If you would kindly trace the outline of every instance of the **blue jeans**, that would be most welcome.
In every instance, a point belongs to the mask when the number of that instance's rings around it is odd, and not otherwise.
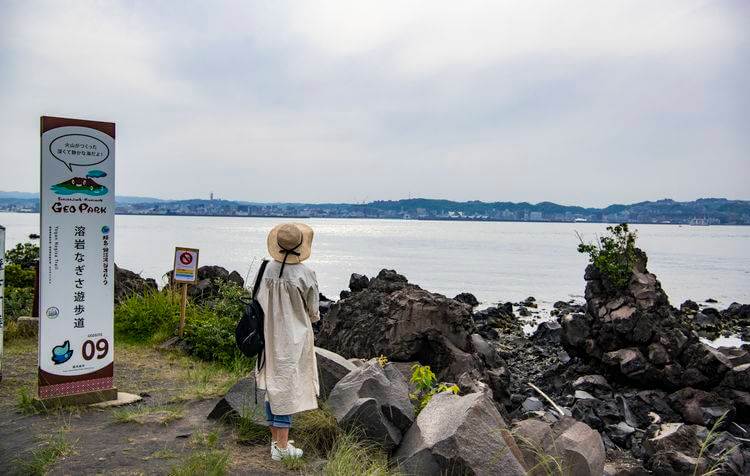
[[[274,415],[271,410],[270,403],[267,401],[265,401],[265,409],[267,421],[271,427],[280,428],[291,428],[292,419],[292,415]]]

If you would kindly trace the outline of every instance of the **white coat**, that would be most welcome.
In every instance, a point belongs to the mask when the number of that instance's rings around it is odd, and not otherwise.
[[[288,415],[317,408],[317,397],[319,393],[319,383],[314,345],[314,336],[311,324],[319,320],[319,291],[315,273],[303,264],[286,264],[280,278],[281,263],[271,260],[267,265],[258,293],[257,299],[264,311],[265,355],[265,364],[258,374],[258,388],[264,389],[274,415]]]

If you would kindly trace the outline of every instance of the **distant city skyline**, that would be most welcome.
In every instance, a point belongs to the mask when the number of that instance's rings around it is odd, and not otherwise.
[[[681,202],[707,196],[750,199],[750,90],[750,35],[750,2],[739,0],[682,0],[611,2],[449,2],[285,2],[230,1],[209,3],[135,2],[33,1],[0,3],[0,142],[3,146],[0,190],[34,191],[39,185],[39,116],[50,115],[117,122],[117,194],[175,199],[209,196],[261,202],[344,203],[419,197],[457,200],[552,202],[598,207],[669,197]]]

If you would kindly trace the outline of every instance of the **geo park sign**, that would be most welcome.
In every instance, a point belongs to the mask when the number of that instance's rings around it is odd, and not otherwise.
[[[80,403],[115,399],[113,321],[114,289],[115,123],[109,123],[51,117],[41,117],[40,265],[39,288],[39,399],[72,397]]]

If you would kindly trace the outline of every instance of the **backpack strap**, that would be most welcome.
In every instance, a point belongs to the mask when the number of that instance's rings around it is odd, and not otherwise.
[[[256,280],[254,284],[252,295],[252,299],[257,299],[257,293],[260,287],[260,284],[264,274],[267,265],[269,260],[267,259],[263,259],[257,275]]]

